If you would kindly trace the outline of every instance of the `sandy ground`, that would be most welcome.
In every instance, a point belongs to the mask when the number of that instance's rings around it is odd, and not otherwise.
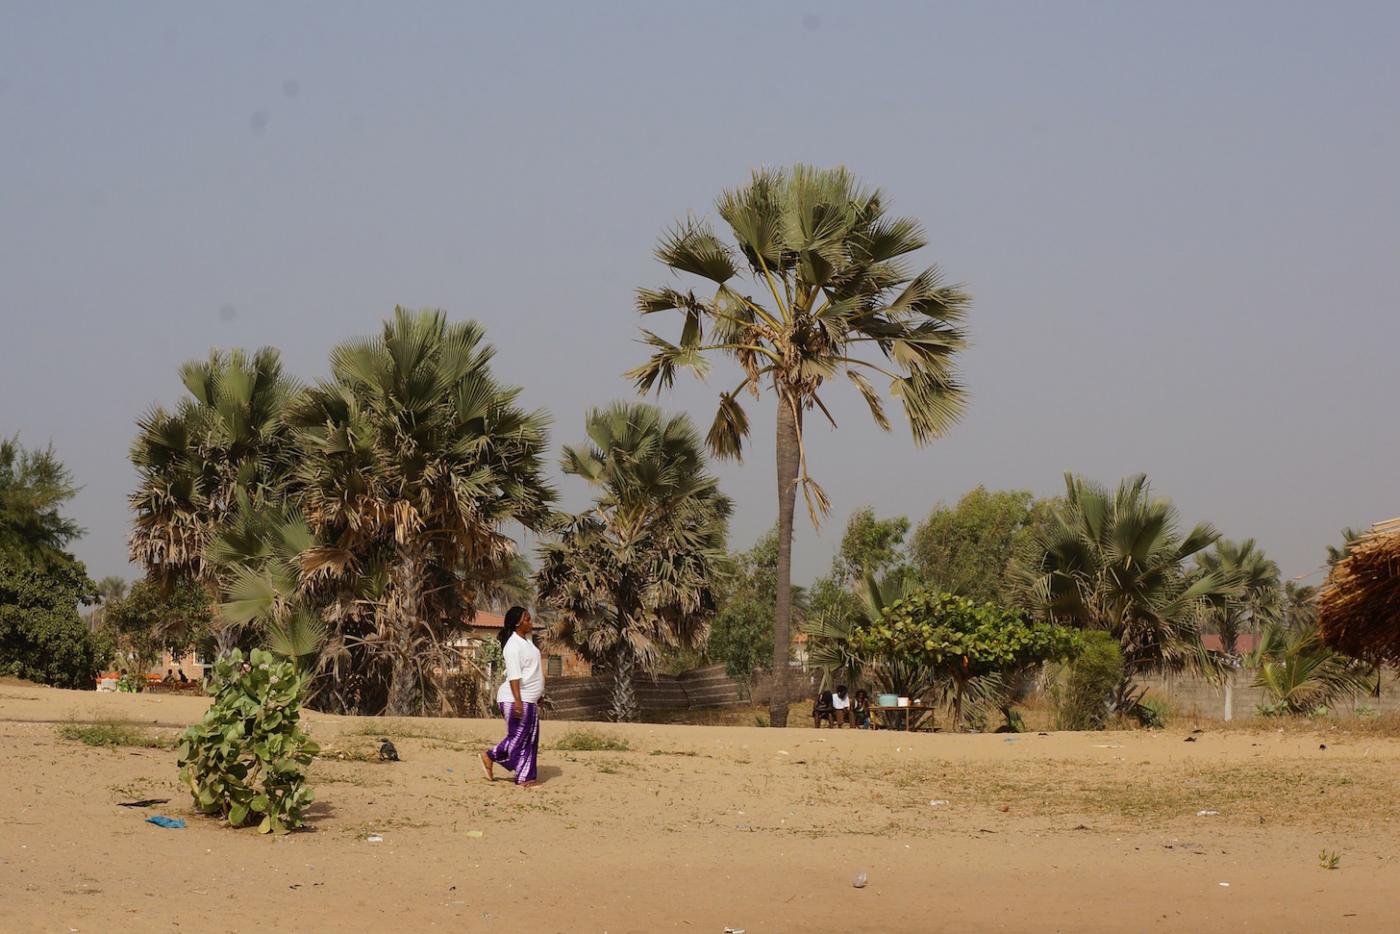
[[[1383,931],[1400,925],[1400,740],[1353,735],[1207,731],[1188,742],[1186,732],[959,736],[649,725],[589,727],[629,743],[629,751],[584,752],[549,749],[579,724],[545,722],[540,786],[531,791],[481,778],[474,751],[499,733],[494,722],[463,720],[382,721],[308,715],[310,729],[329,753],[310,770],[317,797],[310,831],[272,839],[196,816],[176,782],[175,753],[157,748],[93,748],[57,736],[66,721],[126,720],[165,736],[201,715],[202,698],[92,694],[0,685],[0,931],[596,931],[858,931]],[[402,763],[367,761],[382,734],[396,739]],[[143,821],[152,812],[184,818],[185,830],[164,830]],[[146,812],[117,802],[152,797],[172,800]],[[1341,856],[1336,871],[1319,865],[1324,850]]]

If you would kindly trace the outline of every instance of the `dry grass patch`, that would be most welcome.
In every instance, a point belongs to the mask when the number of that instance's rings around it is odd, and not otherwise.
[[[600,751],[623,752],[630,750],[630,744],[626,739],[601,731],[589,728],[571,729],[565,733],[548,748],[559,751],[594,752]]]

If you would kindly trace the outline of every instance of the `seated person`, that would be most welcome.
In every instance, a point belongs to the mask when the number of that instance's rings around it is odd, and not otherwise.
[[[843,721],[848,728],[852,726],[851,699],[845,685],[838,685],[832,699],[832,705],[834,714],[832,724],[834,728],[839,728]]]
[[[178,680],[182,685],[191,683],[189,679],[184,673],[181,667],[178,672]]]
[[[830,690],[820,692],[813,708],[814,728],[820,729],[822,721],[826,721],[834,727],[834,721],[835,709],[833,703],[833,695]]]
[[[866,730],[871,729],[870,702],[869,695],[866,690],[862,689],[855,693],[852,709],[856,728]]]
[[[162,681],[167,684],[173,684],[176,680],[173,669],[169,669]]]

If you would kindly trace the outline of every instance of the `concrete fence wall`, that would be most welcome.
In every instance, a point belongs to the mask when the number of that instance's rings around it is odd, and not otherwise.
[[[1141,684],[1149,688],[1150,695],[1166,700],[1176,716],[1198,716],[1213,719],[1222,719],[1225,705],[1225,689],[1198,676],[1182,674],[1142,679]],[[1341,714],[1351,713],[1363,708],[1378,713],[1400,712],[1400,676],[1392,669],[1381,675],[1379,696],[1369,695],[1352,697],[1334,706],[1334,712]],[[1254,672],[1243,670],[1236,674],[1232,691],[1233,720],[1247,720],[1259,716],[1258,707],[1267,701],[1264,689],[1252,687]]]

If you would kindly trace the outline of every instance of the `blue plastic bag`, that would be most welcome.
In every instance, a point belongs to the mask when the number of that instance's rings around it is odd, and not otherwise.
[[[157,815],[146,818],[146,822],[154,824],[164,828],[175,829],[183,829],[186,823],[181,819],[172,818],[164,816]]]

